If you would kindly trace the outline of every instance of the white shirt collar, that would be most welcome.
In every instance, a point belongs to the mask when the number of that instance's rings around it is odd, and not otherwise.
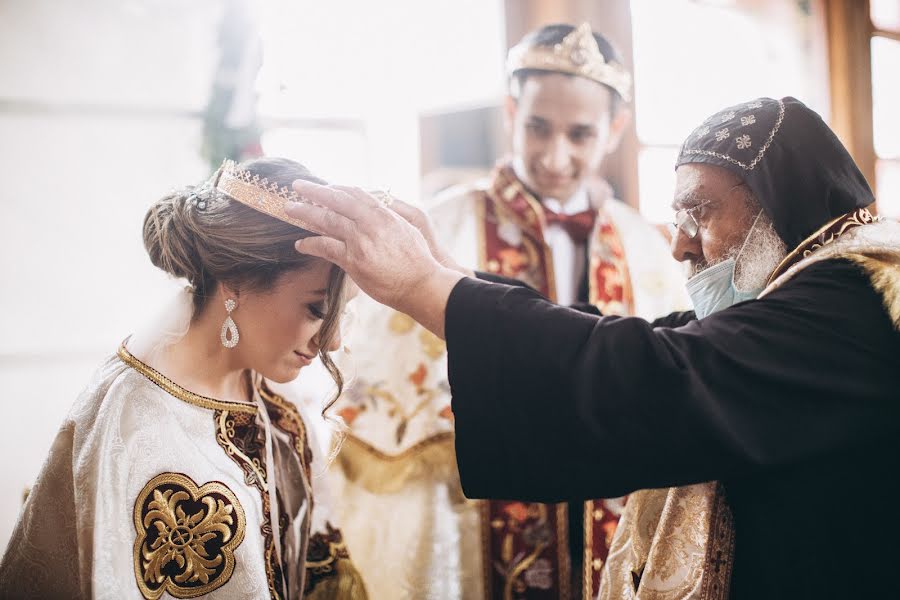
[[[558,200],[554,198],[544,198],[543,203],[546,208],[559,214],[570,215],[585,211],[590,208],[590,204],[588,194],[586,188],[582,185],[566,202],[562,203]]]

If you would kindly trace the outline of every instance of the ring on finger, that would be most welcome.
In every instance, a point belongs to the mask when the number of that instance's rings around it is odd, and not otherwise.
[[[395,199],[392,195],[387,192],[380,190],[376,190],[369,192],[382,206],[387,208],[391,206],[391,205]]]

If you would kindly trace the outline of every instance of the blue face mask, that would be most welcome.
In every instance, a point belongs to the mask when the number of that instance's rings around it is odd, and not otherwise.
[[[702,319],[709,315],[743,301],[754,299],[762,292],[764,288],[742,291],[737,289],[734,282],[734,275],[737,259],[741,255],[762,212],[760,211],[737,256],[726,260],[703,271],[688,280],[686,285],[687,291],[692,300],[697,318]]]

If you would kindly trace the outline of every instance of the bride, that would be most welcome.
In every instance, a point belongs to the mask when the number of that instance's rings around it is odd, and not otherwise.
[[[286,159],[264,158],[237,165],[228,161],[207,183],[170,194],[155,203],[144,218],[144,245],[154,266],[189,283],[178,308],[148,333],[131,335],[97,371],[65,420],[21,515],[0,568],[0,598],[191,598],[203,595],[218,598],[366,598],[365,590],[328,512],[330,501],[318,475],[324,471],[323,449],[315,434],[321,415],[276,393],[270,383],[289,383],[318,356],[340,389],[343,381],[329,354],[340,346],[339,321],[344,301],[344,273],[329,262],[295,252],[294,241],[314,234],[283,211],[293,179],[322,182],[301,165]]]

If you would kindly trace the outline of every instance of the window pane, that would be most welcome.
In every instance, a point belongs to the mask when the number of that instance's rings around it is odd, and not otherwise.
[[[303,164],[316,175],[330,181],[367,187],[374,186],[369,177],[366,139],[362,131],[327,129],[305,129],[284,127],[268,129],[262,135],[262,145],[267,155],[287,157]]]
[[[635,79],[635,113],[639,141],[649,145],[677,145],[704,118],[724,107],[761,96],[775,97],[795,96],[827,118],[829,112],[824,22],[820,2],[785,2],[778,0],[747,2],[698,2],[694,0],[631,0]]]
[[[652,223],[670,223],[673,219],[673,212],[671,208],[675,186],[675,172],[674,167],[678,152],[678,147],[645,147],[640,150],[638,160],[640,199],[640,213]]]
[[[900,32],[900,0],[870,0],[870,14],[872,22],[876,29]]]
[[[897,109],[900,104],[900,84],[898,84],[897,75],[900,71],[900,42],[877,36],[872,39],[871,47],[872,51],[873,113],[874,144],[876,153],[880,158],[900,158],[900,114]]]
[[[900,160],[879,160],[876,165],[876,178],[877,184],[876,191],[878,214],[888,217],[900,218]]]

